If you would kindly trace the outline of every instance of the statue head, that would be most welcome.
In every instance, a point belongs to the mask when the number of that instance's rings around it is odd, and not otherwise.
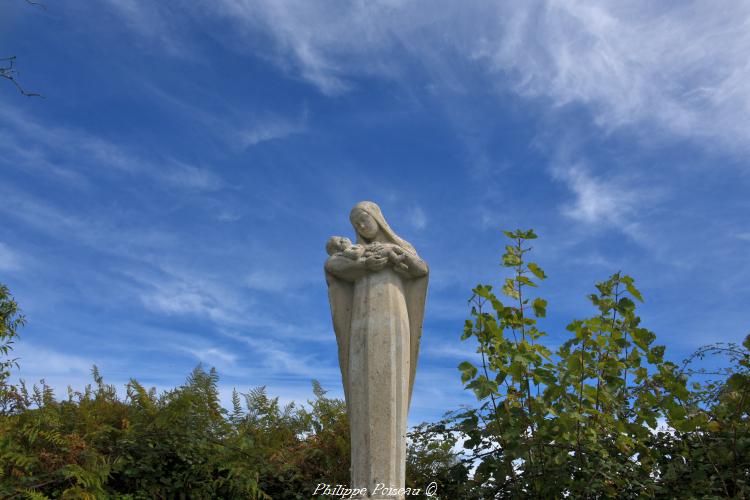
[[[329,256],[342,251],[352,246],[351,242],[348,238],[339,236],[333,236],[328,239],[326,246],[326,250]]]
[[[350,220],[357,234],[368,241],[373,241],[376,237],[380,229],[380,226],[373,216],[369,213],[361,208],[355,207],[350,214]]]
[[[357,243],[364,244],[376,241],[384,243],[392,243],[397,245],[413,255],[416,255],[416,251],[412,245],[398,236],[391,228],[386,221],[378,205],[370,201],[363,201],[354,206],[350,214],[350,220],[357,234]]]

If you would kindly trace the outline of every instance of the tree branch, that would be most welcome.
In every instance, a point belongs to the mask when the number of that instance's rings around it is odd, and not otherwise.
[[[44,98],[44,96],[35,92],[30,92],[24,89],[17,80],[16,77],[19,74],[15,68],[15,62],[16,56],[9,56],[11,57],[0,58],[0,61],[8,62],[6,67],[0,67],[0,76],[12,82],[21,94],[28,97],[39,97]]]
[[[31,0],[25,0],[28,4],[42,8],[44,10],[46,10],[46,5],[42,4],[42,3]]]

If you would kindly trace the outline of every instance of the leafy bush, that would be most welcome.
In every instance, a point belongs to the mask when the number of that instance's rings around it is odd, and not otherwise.
[[[0,494],[3,498],[29,492],[57,498],[170,498],[309,498],[311,485],[334,480],[347,483],[349,466],[348,425],[342,401],[327,398],[318,383],[314,383],[315,401],[310,401],[309,409],[288,405],[282,408],[277,399],[268,397],[264,388],[257,388],[246,394],[234,393],[232,411],[225,410],[219,403],[216,372],[196,368],[184,385],[159,395],[133,380],[127,385],[125,398],[119,399],[114,386],[105,385],[95,366],[93,372],[94,383],[81,392],[70,392],[66,400],[57,402],[49,386],[18,389],[24,408],[0,417]]]
[[[742,349],[730,346],[736,368],[728,379],[704,386],[697,382],[690,391],[687,386],[689,370],[664,359],[665,347],[654,344],[655,334],[641,326],[635,310],[642,298],[631,277],[618,272],[596,286],[596,292],[588,296],[597,312],[590,318],[572,321],[567,327],[569,338],[553,353],[544,343],[545,333],[538,328],[537,320],[546,316],[547,301],[530,293],[546,276],[540,266],[528,260],[528,241],[537,238],[533,231],[504,232],[512,243],[506,246],[501,263],[513,273],[502,284],[503,303],[488,285],[477,285],[471,299],[471,320],[467,320],[462,340],[474,339],[482,363],[463,362],[459,365],[462,381],[476,396],[480,406],[449,413],[444,421],[422,428],[423,439],[434,440],[463,438],[466,455],[459,466],[476,468],[465,497],[489,498],[522,497],[549,498],[622,498],[661,497],[717,495],[742,498],[748,495],[750,436],[748,432],[748,412],[750,408],[749,337]]]
[[[16,359],[8,358],[18,337],[18,328],[24,324],[25,320],[20,313],[18,306],[5,285],[0,284],[0,414],[4,415],[17,410],[21,404],[19,394],[16,386],[8,384],[11,369],[18,366]]]

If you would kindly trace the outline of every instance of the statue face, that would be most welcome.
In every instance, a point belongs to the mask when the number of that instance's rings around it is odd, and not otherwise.
[[[350,219],[356,231],[362,236],[367,239],[372,239],[378,234],[378,225],[374,218],[362,210],[357,210],[351,215]]]
[[[327,241],[326,246],[326,250],[329,255],[332,255],[338,252],[340,252],[352,246],[351,242],[348,238],[336,236],[333,236]]]

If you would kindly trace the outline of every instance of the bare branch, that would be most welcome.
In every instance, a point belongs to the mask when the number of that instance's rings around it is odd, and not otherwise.
[[[27,91],[23,87],[17,80],[18,72],[14,67],[16,56],[6,57],[0,58],[0,61],[5,61],[8,65],[0,68],[0,76],[12,82],[21,94],[28,97],[38,97],[45,98],[40,93]],[[25,0],[27,4],[38,7],[46,11],[46,5],[40,2],[33,0]]]
[[[44,10],[46,10],[46,5],[42,4],[42,3],[31,0],[25,0],[28,4],[42,8]]]
[[[0,58],[0,61],[6,61],[8,66],[0,67],[0,76],[12,82],[21,94],[28,97],[39,97],[44,98],[44,96],[38,93],[26,91],[17,80],[16,77],[18,73],[14,66],[15,62],[16,56],[12,56],[8,57]]]

